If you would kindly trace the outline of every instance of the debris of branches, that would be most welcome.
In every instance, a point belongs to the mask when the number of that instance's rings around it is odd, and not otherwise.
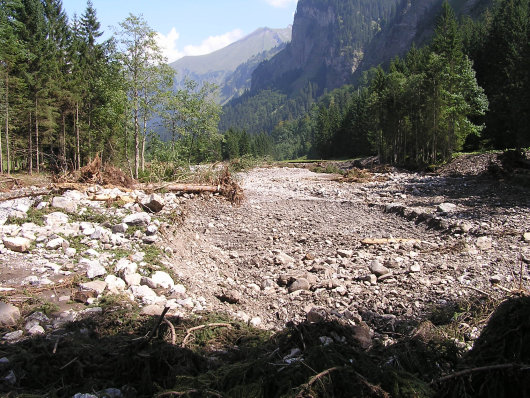
[[[54,182],[65,183],[81,183],[105,185],[110,185],[118,187],[131,188],[134,186],[135,182],[131,177],[126,174],[120,169],[109,164],[103,164],[99,154],[96,154],[93,160],[79,170],[60,176],[55,176]]]

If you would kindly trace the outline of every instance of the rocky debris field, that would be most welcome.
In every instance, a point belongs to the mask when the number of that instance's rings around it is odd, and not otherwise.
[[[90,186],[52,196],[29,196],[0,202],[0,321],[4,345],[59,330],[70,322],[101,313],[101,303],[110,296],[141,307],[143,315],[160,315],[167,306],[169,313],[183,318],[207,312],[221,312],[261,329],[280,330],[287,324],[337,319],[354,327],[356,341],[366,349],[377,343],[389,345],[406,330],[401,328],[427,316],[435,309],[478,296],[501,297],[512,291],[528,288],[530,253],[530,196],[527,188],[485,177],[444,176],[394,171],[374,175],[373,181],[352,184],[339,182],[335,175],[314,173],[303,168],[256,168],[237,176],[246,198],[238,207],[215,195],[196,196],[121,190]],[[480,333],[480,325],[460,325],[465,338],[458,343],[469,348]],[[320,336],[327,341],[341,336]]]

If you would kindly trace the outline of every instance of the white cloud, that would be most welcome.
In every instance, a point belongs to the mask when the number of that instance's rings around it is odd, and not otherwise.
[[[158,45],[162,51],[163,55],[168,59],[168,62],[173,62],[178,59],[186,55],[179,51],[177,47],[177,42],[180,36],[174,27],[173,27],[167,35],[157,32],[156,40]]]
[[[239,28],[221,35],[215,36],[211,36],[204,40],[203,40],[201,44],[197,46],[189,45],[184,47],[184,53],[187,55],[201,55],[208,54],[212,52],[227,46],[232,43],[243,37],[243,32]]]
[[[297,0],[265,0],[268,4],[274,7],[279,8],[284,8],[293,3],[296,4],[297,2]]]
[[[192,56],[208,54],[224,47],[234,42],[243,37],[243,32],[239,28],[221,35],[211,36],[205,39],[198,45],[188,45],[184,46],[183,50],[179,50],[177,41],[178,42],[180,35],[173,26],[170,32],[167,35],[157,32],[157,42],[162,51],[164,56],[167,58],[169,63],[173,62],[182,57],[187,56]]]

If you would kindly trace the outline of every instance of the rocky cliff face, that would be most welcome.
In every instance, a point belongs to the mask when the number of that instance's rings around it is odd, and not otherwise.
[[[394,57],[406,53],[413,43],[419,46],[426,43],[432,34],[443,0],[404,0],[370,1],[300,0],[294,19],[291,44],[269,61],[262,64],[254,71],[252,81],[252,91],[258,91],[264,89],[278,89],[288,94],[292,94],[304,87],[309,81],[317,85],[316,95],[320,94],[326,89],[333,89],[355,81],[363,71],[373,66],[387,62]],[[450,2],[458,15],[476,15],[494,0],[454,0]]]
[[[263,89],[283,87],[286,92],[295,91],[302,88],[307,81],[318,81],[321,86],[337,86],[343,78],[347,76],[354,60],[349,59],[341,56],[341,48],[337,48],[334,44],[334,32],[337,28],[338,15],[333,6],[318,7],[311,1],[301,1],[298,5],[294,20],[291,43],[280,53],[269,61],[261,64],[253,73],[252,86],[253,91]]]

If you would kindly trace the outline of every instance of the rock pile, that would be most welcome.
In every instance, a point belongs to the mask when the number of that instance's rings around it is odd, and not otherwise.
[[[125,192],[118,189],[105,189],[95,185],[84,192],[71,190],[49,199],[41,196],[20,198],[1,202],[0,213],[0,245],[1,263],[4,275],[9,274],[9,278],[3,277],[0,286],[0,290],[12,295],[20,287],[54,289],[64,283],[72,275],[82,275],[82,282],[73,287],[71,295],[49,298],[62,309],[54,318],[49,318],[41,312],[32,313],[22,321],[19,309],[10,303],[0,303],[0,325],[12,327],[23,324],[23,328],[2,336],[5,341],[14,341],[27,335],[41,334],[86,314],[99,312],[98,299],[105,295],[119,295],[124,300],[130,300],[139,304],[144,314],[159,315],[167,305],[173,314],[203,310],[204,298],[192,298],[188,296],[186,287],[176,281],[170,262],[174,250],[163,246],[162,234],[169,228],[169,216],[181,213],[181,206],[187,200],[172,193],[160,194],[147,194],[142,191]],[[73,301],[91,306],[78,311],[66,307]]]

